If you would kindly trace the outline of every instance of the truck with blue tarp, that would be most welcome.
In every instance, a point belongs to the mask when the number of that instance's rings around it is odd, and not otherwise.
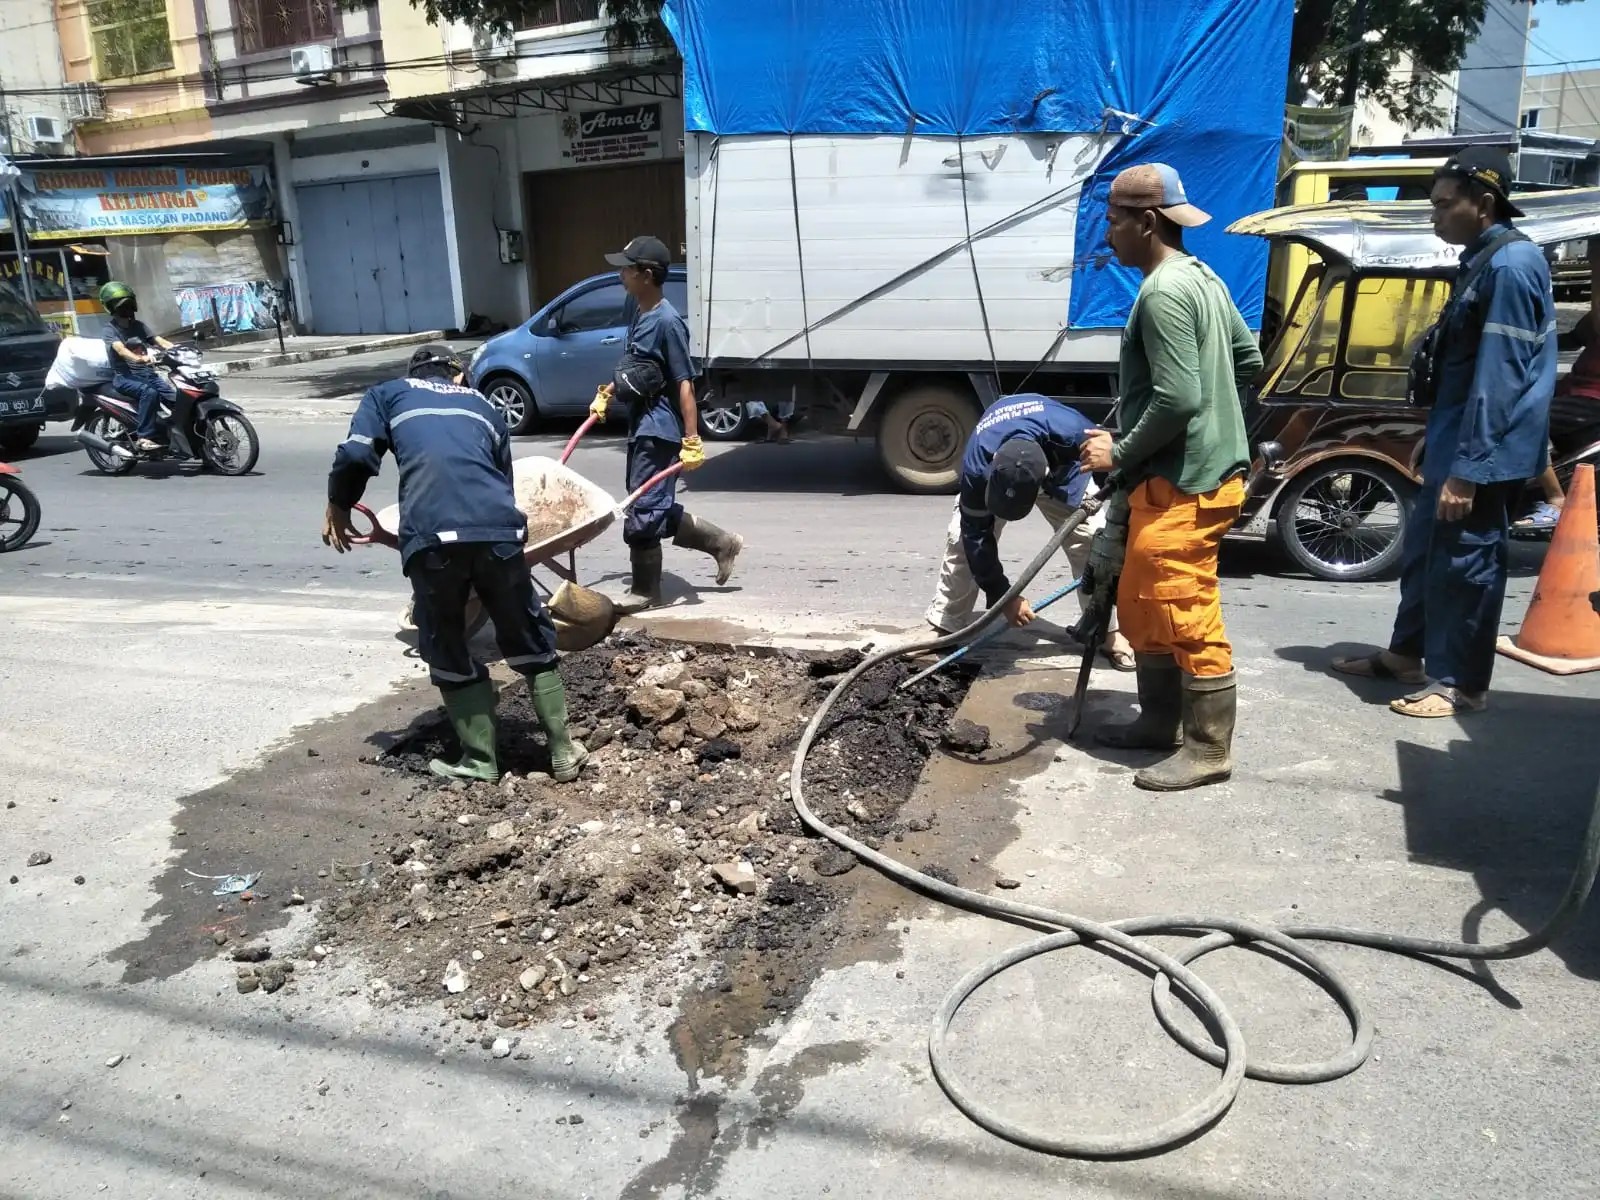
[[[900,486],[924,492],[950,489],[965,440],[983,407],[1024,384],[1103,416],[1112,399],[1120,333],[1140,280],[1113,261],[1104,243],[1109,180],[1125,166],[1158,160],[1178,168],[1193,201],[1215,217],[1189,244],[1224,277],[1251,326],[1260,327],[1267,247],[1223,232],[1231,220],[1272,206],[1281,144],[1292,0],[1077,0],[1071,3],[998,5],[980,0],[797,0],[781,5],[751,5],[745,0],[667,0],[663,14],[683,56],[690,325],[708,404],[796,404],[816,426],[876,436],[885,467]]]

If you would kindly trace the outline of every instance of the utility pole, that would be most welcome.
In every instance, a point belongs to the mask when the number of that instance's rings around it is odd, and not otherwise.
[[[37,311],[32,279],[31,258],[28,249],[26,232],[23,227],[22,208],[14,174],[7,180],[6,193],[14,244],[19,264],[19,271],[24,297],[28,305]],[[10,160],[14,152],[11,119],[2,80],[0,80],[0,128],[4,137],[4,154],[7,165],[15,169]]]
[[[1354,106],[1357,98],[1366,42],[1368,8],[1367,0],[1356,0],[1352,16],[1351,39],[1354,44],[1349,57],[1340,98],[1340,106]]]

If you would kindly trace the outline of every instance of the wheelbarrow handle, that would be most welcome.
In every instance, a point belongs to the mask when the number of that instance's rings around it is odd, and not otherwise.
[[[560,457],[559,462],[565,464],[575,450],[579,442],[584,436],[600,419],[592,413],[580,426],[566,445]]]
[[[364,504],[357,502],[351,508],[352,516],[358,514],[365,517],[370,527],[369,532],[363,535],[359,534],[350,538],[351,544],[364,545],[376,544],[388,546],[397,549],[399,545],[398,538],[380,524],[375,514]]]
[[[665,480],[682,471],[683,465],[681,461],[674,463],[651,477],[637,489],[625,498],[617,507],[618,514],[625,512],[630,508],[647,492]]]

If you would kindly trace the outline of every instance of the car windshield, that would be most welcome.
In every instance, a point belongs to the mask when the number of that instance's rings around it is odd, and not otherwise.
[[[42,318],[25,300],[19,289],[7,281],[0,280],[0,336],[8,337],[46,332],[48,327]]]

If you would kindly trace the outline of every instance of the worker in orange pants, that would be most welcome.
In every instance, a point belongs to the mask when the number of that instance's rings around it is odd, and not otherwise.
[[[1217,568],[1219,545],[1242,509],[1249,458],[1240,391],[1262,364],[1261,353],[1221,278],[1185,250],[1183,232],[1210,219],[1188,201],[1176,171],[1160,163],[1127,168],[1114,179],[1109,192],[1107,240],[1121,265],[1138,269],[1144,277],[1123,335],[1119,374],[1121,432],[1091,431],[1080,443],[1080,467],[1089,472],[1111,472],[1118,483],[1099,551],[1091,546],[1089,563],[1107,588],[1120,567],[1115,603],[1123,632],[1134,649],[1140,712],[1136,720],[1098,730],[1096,740],[1114,748],[1166,750],[1167,758],[1135,774],[1136,785],[1153,790],[1180,790],[1224,780],[1231,776],[1236,699],[1232,654],[1222,623]],[[1125,520],[1125,546],[1114,544],[1121,531]]]

